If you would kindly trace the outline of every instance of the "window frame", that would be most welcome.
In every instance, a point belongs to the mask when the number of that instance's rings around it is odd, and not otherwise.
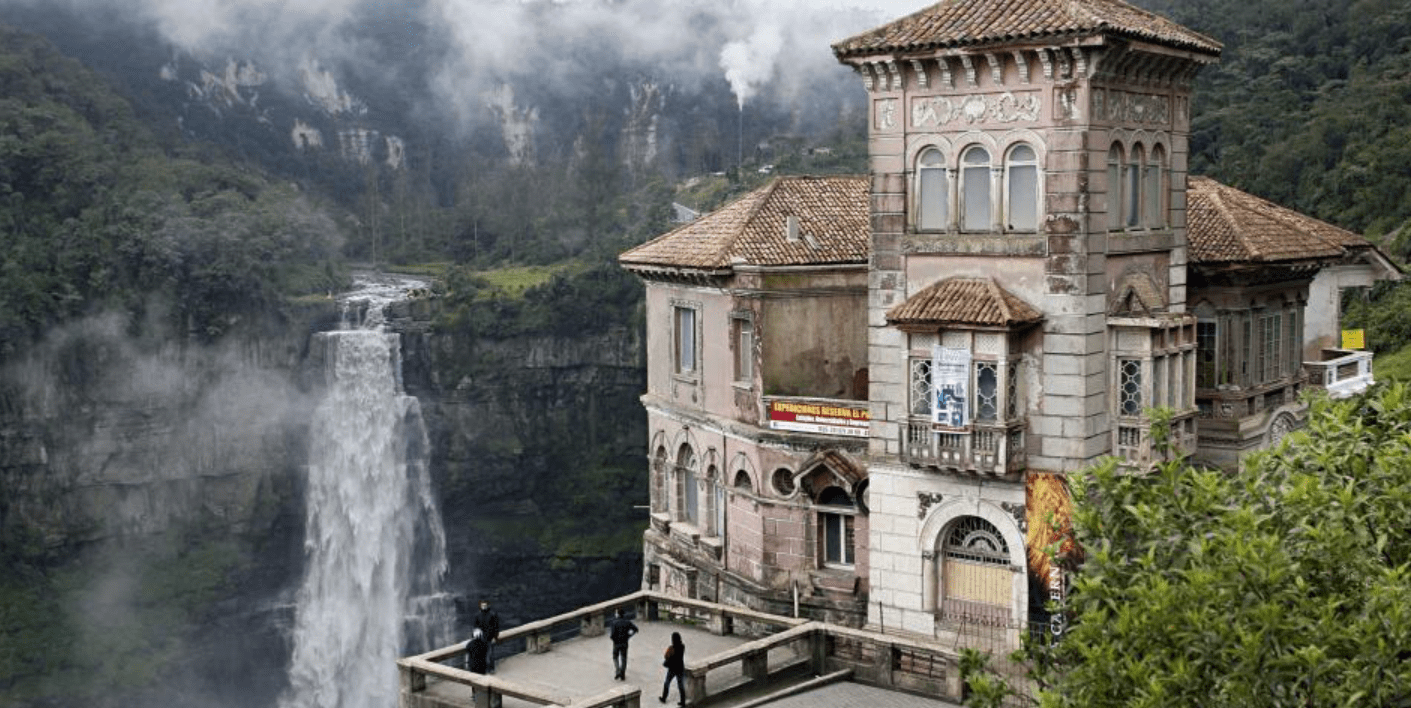
[[[1143,179],[1142,168],[1145,161],[1145,152],[1142,143],[1135,143],[1131,148],[1123,170],[1122,224],[1124,229],[1137,229],[1143,226],[1142,212],[1143,206]]]
[[[701,357],[701,321],[699,304],[677,301],[673,301],[671,320],[672,342],[672,373],[678,377],[694,380],[700,375]],[[687,315],[689,315],[689,322],[683,322]],[[684,335],[689,335],[688,341]]]
[[[1165,167],[1165,151],[1163,146],[1158,143],[1151,147],[1142,175],[1145,218],[1144,222],[1147,227],[1153,229],[1166,228],[1167,220],[1165,177],[1167,171]]]
[[[735,313],[731,319],[731,327],[732,341],[734,345],[734,362],[733,381],[737,386],[753,387],[755,371],[754,351],[756,342],[753,317],[745,313]]]
[[[966,233],[995,232],[994,193],[993,175],[994,163],[989,147],[978,144],[973,144],[966,147],[961,153],[958,186],[958,222],[960,231]],[[976,211],[983,206],[983,224],[972,224],[972,212]],[[973,198],[970,189],[971,183],[983,185],[984,195],[975,194]],[[984,162],[970,162],[970,156],[979,153],[984,153]]]
[[[1040,162],[1038,152],[1033,146],[1026,142],[1018,142],[1008,147],[1005,153],[1003,189],[1004,201],[1004,215],[1005,231],[1013,233],[1037,233],[1042,218],[1041,201],[1042,192]],[[1016,168],[1032,170],[1032,225],[1016,226],[1013,219],[1016,189],[1014,174]],[[1031,156],[1026,161],[1014,158],[1015,153],[1021,149],[1028,150]]]
[[[953,220],[951,205],[951,171],[946,162],[945,154],[938,146],[927,146],[921,150],[916,159],[914,184],[915,194],[914,205],[916,210],[915,227],[918,232],[942,232],[950,230]],[[934,221],[928,218],[930,211],[927,207],[932,204],[939,207],[940,214],[939,219]],[[933,190],[927,190],[928,177],[933,175],[940,180],[939,187]],[[935,163],[927,164],[927,158],[933,156],[937,159]]]
[[[858,513],[856,501],[840,487],[830,486],[820,491],[815,506],[817,517],[819,551],[818,555],[819,565],[823,567],[845,569],[855,569],[857,562],[856,520]],[[836,537],[836,555],[832,546]],[[847,503],[834,501],[839,498]]]
[[[1124,162],[1125,153],[1119,141],[1114,141],[1109,149],[1107,159],[1107,189],[1108,231],[1116,231],[1124,229],[1123,224],[1122,206],[1124,202],[1123,195],[1123,179],[1122,166]]]

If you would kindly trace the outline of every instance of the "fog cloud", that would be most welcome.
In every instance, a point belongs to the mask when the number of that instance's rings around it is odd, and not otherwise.
[[[499,83],[532,81],[557,92],[590,90],[606,76],[593,59],[613,55],[650,70],[655,80],[688,86],[707,80],[726,80],[741,104],[775,94],[787,100],[807,82],[846,75],[830,54],[829,44],[926,6],[925,0],[842,0],[832,3],[803,0],[425,0],[386,3],[375,0],[203,0],[60,0],[78,8],[107,7],[156,28],[167,40],[196,55],[255,61],[272,76],[298,82],[301,68],[315,62],[345,81],[347,73],[386,76],[399,72],[388,64],[404,59],[423,63],[419,70],[438,107],[454,109],[468,121],[485,105],[483,97]],[[0,4],[36,3],[40,0],[0,0]]]

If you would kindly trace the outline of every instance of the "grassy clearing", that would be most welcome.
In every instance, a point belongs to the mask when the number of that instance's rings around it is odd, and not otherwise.
[[[515,296],[521,295],[528,289],[548,282],[553,276],[570,268],[571,264],[564,263],[552,265],[513,266],[484,271],[477,271],[475,274],[491,284],[496,289]]]
[[[1373,362],[1373,371],[1375,379],[1381,381],[1401,380],[1406,381],[1411,380],[1411,345],[1408,345],[1394,352],[1377,356]]]

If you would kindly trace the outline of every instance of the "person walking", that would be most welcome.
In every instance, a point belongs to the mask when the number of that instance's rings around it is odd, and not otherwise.
[[[488,647],[488,659],[487,664],[489,673],[494,673],[495,665],[493,649],[500,632],[500,621],[497,613],[491,609],[488,600],[481,599],[479,612],[473,619],[472,626],[483,633]]]
[[[625,674],[627,667],[627,658],[629,641],[639,630],[633,622],[625,617],[622,608],[617,608],[613,619],[609,621],[609,632],[612,643],[612,652],[615,670],[614,680],[625,680]]]
[[[660,702],[665,703],[667,700],[672,679],[676,679],[679,697],[678,706],[686,706],[686,699],[684,691],[684,660],[685,646],[679,632],[673,632],[671,636],[671,643],[665,651],[663,665],[667,671]]]

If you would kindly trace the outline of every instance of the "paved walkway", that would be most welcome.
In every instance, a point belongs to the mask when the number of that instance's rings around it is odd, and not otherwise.
[[[549,652],[541,654],[521,654],[502,659],[497,664],[495,677],[567,695],[576,701],[625,684],[614,680],[610,638],[605,635],[598,637],[582,637],[555,643]],[[658,701],[666,671],[662,665],[662,654],[674,630],[682,633],[688,662],[738,646],[748,640],[735,636],[719,636],[693,626],[668,622],[636,622],[641,631],[630,643],[626,685],[641,687],[643,707],[661,705]],[[851,708],[855,706],[874,706],[878,708],[946,708],[954,705],[943,701],[843,682],[768,703],[771,708]],[[468,686],[446,682],[431,682],[426,691],[455,705],[473,706]],[[713,693],[741,676],[740,669],[737,664],[710,672],[707,689]],[[713,707],[727,708],[759,695],[757,689],[728,702],[712,698],[708,703]],[[505,698],[503,708],[539,708],[528,701]],[[770,655],[771,666],[791,658],[788,650],[773,650]],[[669,705],[674,705],[679,698],[673,681]]]

